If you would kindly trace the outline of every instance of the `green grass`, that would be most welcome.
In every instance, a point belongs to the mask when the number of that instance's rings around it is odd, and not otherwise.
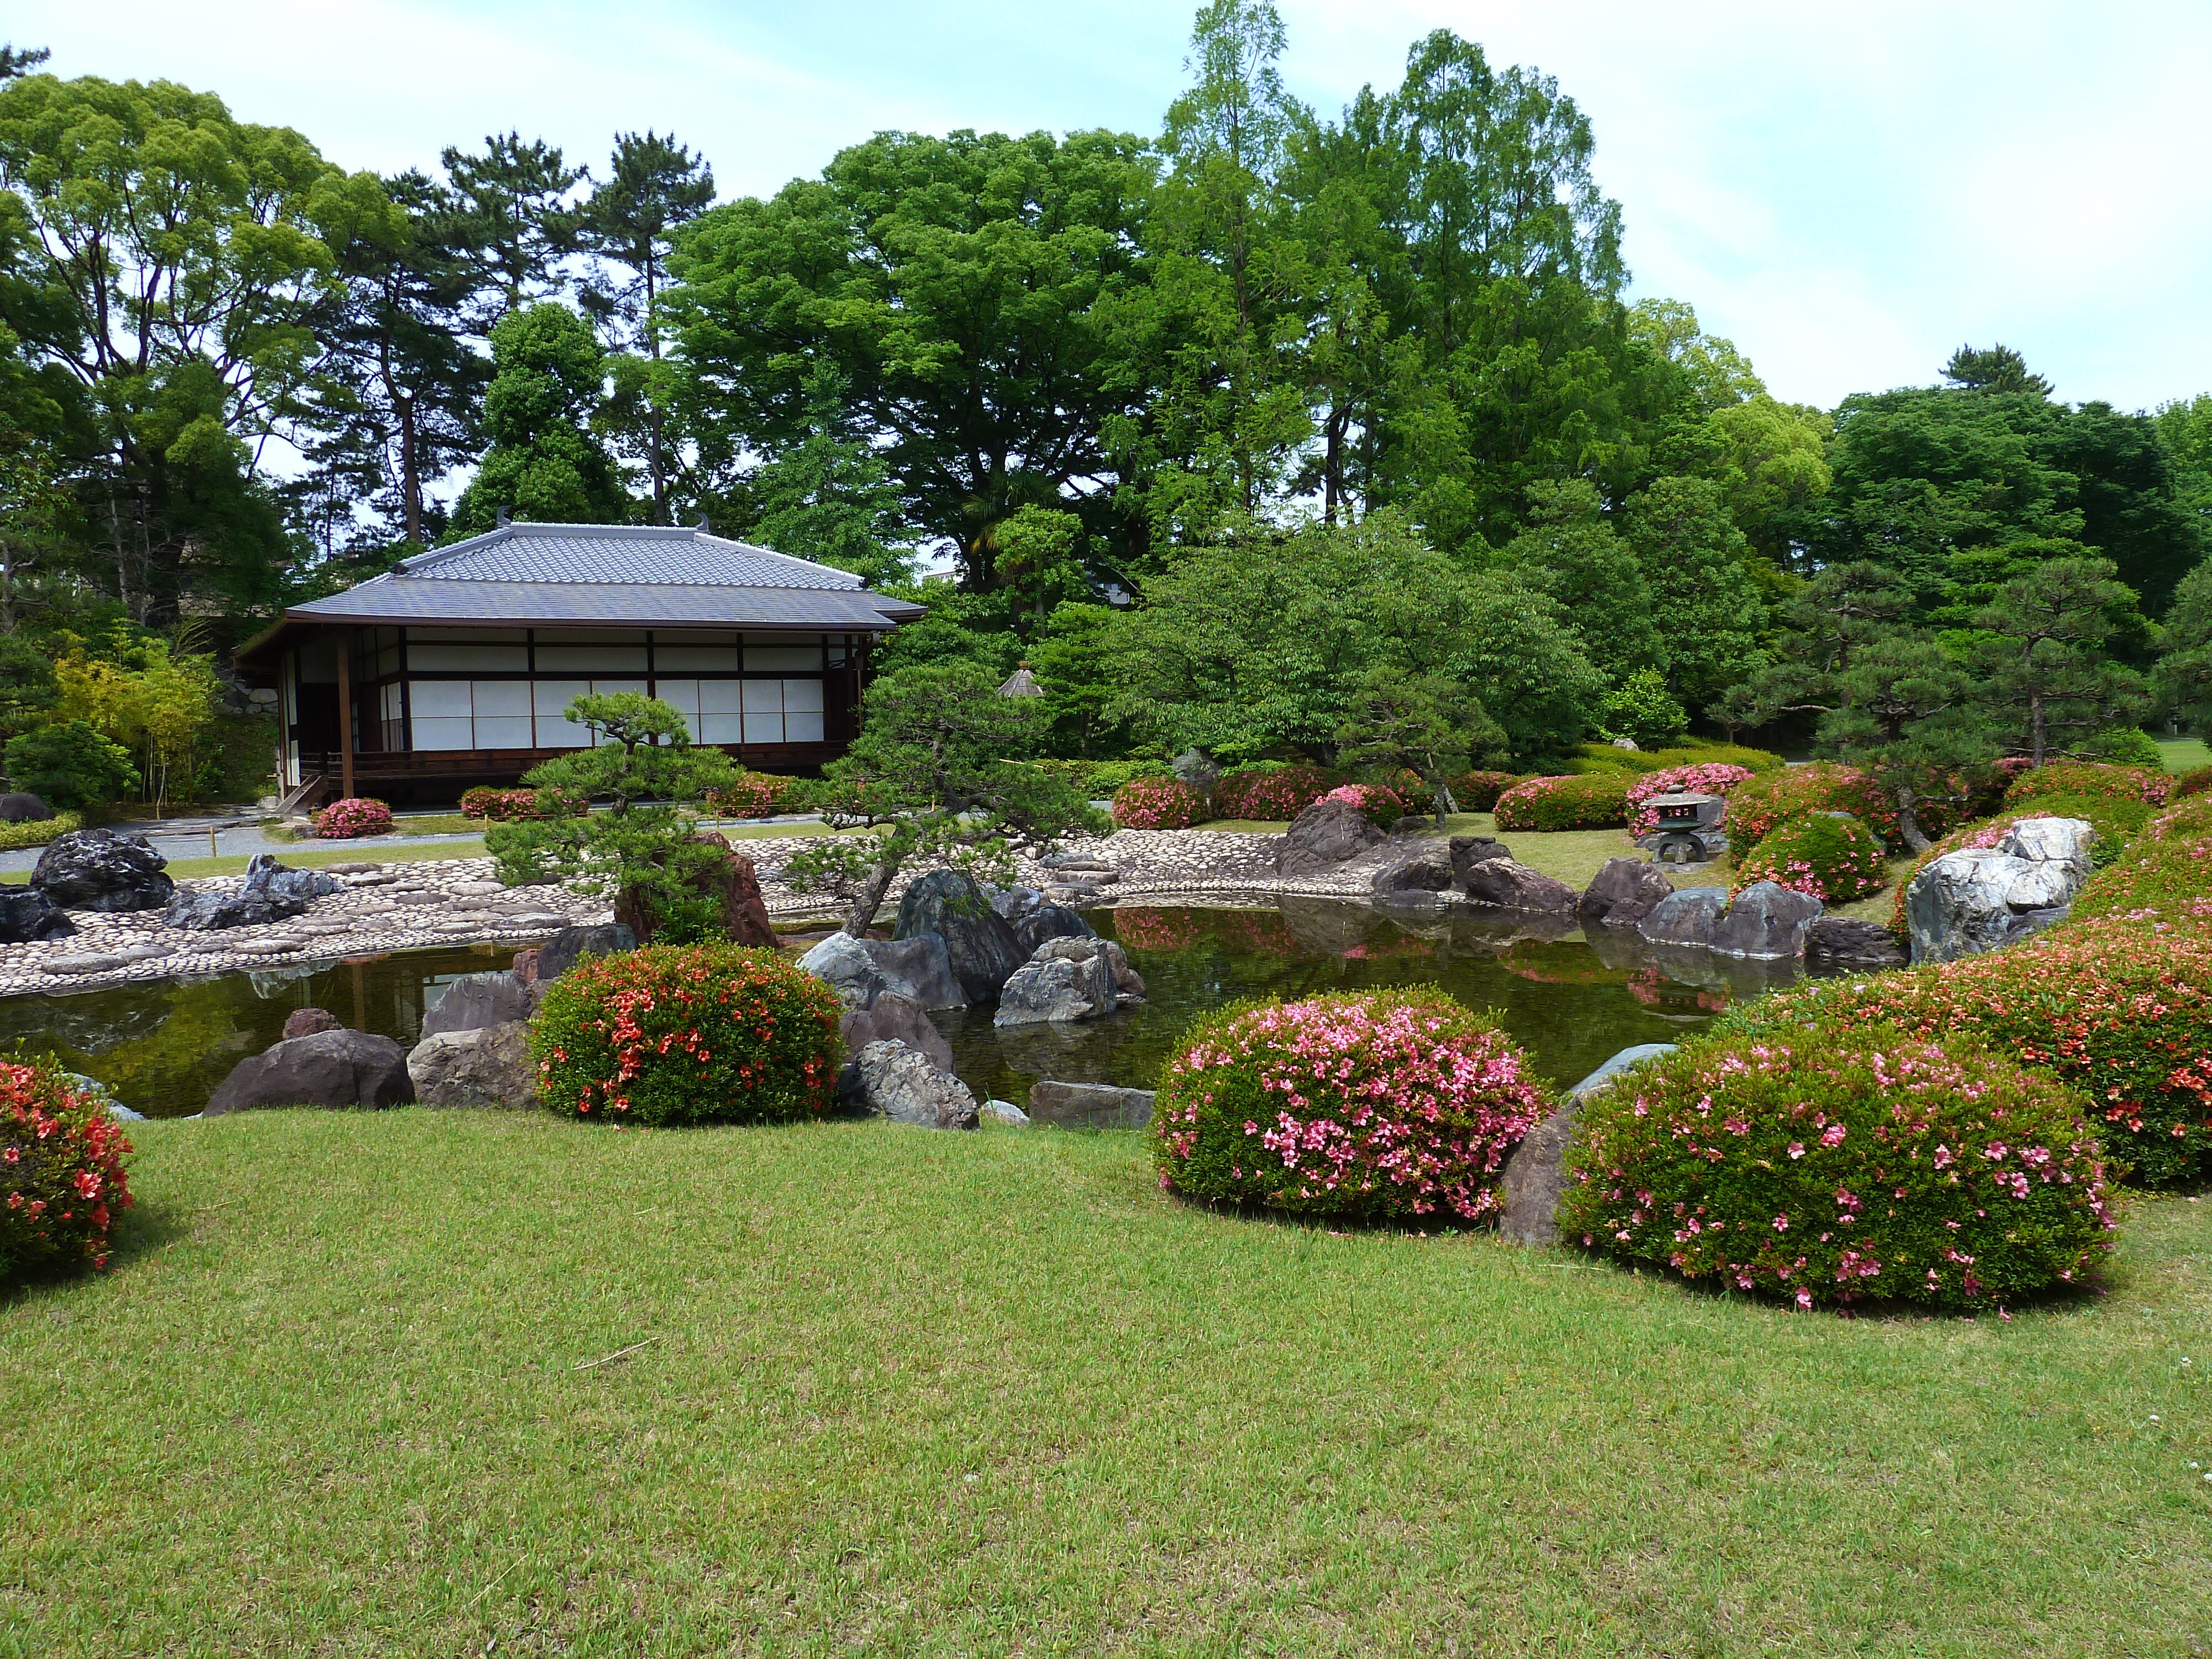
[[[1446,834],[1496,836],[1505,842],[1518,861],[1578,889],[1585,888],[1607,859],[1641,855],[1628,842],[1621,828],[1549,832],[1498,831],[1492,813],[1448,815]],[[1700,870],[1668,872],[1677,886],[1724,885],[1730,879],[1724,861]],[[1223,819],[1196,827],[1211,830],[1251,833],[1283,833],[1288,823]]]
[[[2166,770],[2179,775],[2212,763],[2212,747],[2201,738],[2159,740],[2159,745]]]
[[[1160,1194],[1139,1138],[994,1130],[963,1137],[876,1125],[623,1134],[527,1115],[280,1113],[132,1127],[140,1208],[112,1273],[0,1297],[0,1654],[1127,1654],[2183,1656],[2212,1628],[2212,1489],[2188,1460],[2212,1464],[2212,1206],[2146,1200],[2130,1217],[2110,1295],[1979,1322],[1807,1317],[1475,1235],[1332,1232],[1191,1210]]]

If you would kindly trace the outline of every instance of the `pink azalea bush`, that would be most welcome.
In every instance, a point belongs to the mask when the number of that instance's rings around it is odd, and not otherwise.
[[[1500,794],[1493,808],[1496,827],[1502,830],[1544,831],[1623,826],[1627,819],[1626,790],[1633,776],[1615,769],[1585,774],[1543,776],[1527,780]]]
[[[707,793],[704,803],[715,817],[745,819],[764,818],[788,810],[794,779],[743,770],[731,785]]]
[[[1654,795],[1674,792],[1698,793],[1724,797],[1735,787],[1754,775],[1749,768],[1728,763],[1706,763],[1667,768],[1642,775],[1628,785],[1625,796],[1628,814],[1627,834],[1631,842],[1657,829],[1656,811],[1647,805]]]
[[[1336,780],[1319,768],[1300,765],[1242,767],[1222,775],[1214,790],[1215,806],[1221,817],[1261,822],[1288,821],[1328,793]]]
[[[1765,880],[1836,905],[1879,892],[1887,878],[1883,843],[1862,821],[1847,814],[1813,813],[1784,821],[1763,839],[1737,863],[1735,890]]]
[[[24,1273],[108,1266],[116,1217],[131,1204],[123,1159],[132,1149],[105,1100],[46,1059],[31,1064],[0,1063],[0,1285]]]
[[[1134,779],[1114,792],[1110,812],[1118,828],[1139,830],[1174,830],[1185,828],[1207,817],[1206,798],[1194,787],[1171,776]]]
[[[1431,986],[1316,997],[1289,1003],[1240,1003],[1196,1024],[1164,1069],[1151,1132],[1162,1186],[1194,1198],[1255,1204],[1301,1213],[1384,1218],[1433,1216],[1480,1221],[1497,1209],[1496,1183],[1514,1146],[1556,1103],[1492,1018],[1475,1013]]]
[[[1741,858],[1785,820],[1820,811],[1844,811],[1860,818],[1887,844],[1898,839],[1900,832],[1894,801],[1874,778],[1856,768],[1824,762],[1758,775],[1737,786],[1729,794],[1726,824],[1731,852]]]
[[[2154,807],[2166,805],[2175,781],[2171,774],[2148,769],[2100,763],[2052,763],[2021,772],[2006,788],[2005,804],[2015,806],[2053,795],[2101,795],[2137,800]]]
[[[393,826],[392,814],[388,805],[377,799],[349,797],[334,801],[311,817],[317,836],[327,839],[347,839],[388,833]]]
[[[2093,1279],[2111,1250],[2113,1221],[2100,1143],[2066,1088],[1963,1037],[1929,1041],[1886,1025],[1847,1030],[1822,1024],[1692,1042],[1642,1067],[1581,1105],[1559,1217],[1563,1236],[1607,1253],[1655,1263],[1735,1290],[1780,1296],[1801,1309],[1872,1298],[1970,1310]]]
[[[1379,827],[1388,829],[1406,815],[1406,802],[1397,791],[1385,785],[1349,783],[1331,789],[1323,799],[1343,802],[1354,807],[1364,817]]]

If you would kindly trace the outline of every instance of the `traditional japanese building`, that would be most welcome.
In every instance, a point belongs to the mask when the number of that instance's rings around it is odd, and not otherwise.
[[[242,675],[280,692],[282,781],[288,792],[377,795],[391,800],[448,799],[472,784],[510,784],[537,762],[590,743],[590,733],[563,714],[581,692],[644,691],[681,710],[696,742],[720,746],[746,766],[785,774],[813,771],[850,743],[871,647],[923,608],[868,591],[854,574],[690,528],[517,523],[421,556],[343,592],[293,608],[235,653]]]

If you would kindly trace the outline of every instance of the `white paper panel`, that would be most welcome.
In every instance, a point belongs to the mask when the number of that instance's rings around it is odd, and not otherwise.
[[[822,742],[824,733],[824,718],[821,710],[787,712],[785,717],[786,733],[784,740],[793,743]]]
[[[743,716],[744,742],[748,744],[778,744],[783,741],[783,716],[780,714],[757,714],[749,712]]]
[[[531,686],[527,681],[478,681],[471,683],[474,710],[478,719],[489,715],[528,717],[532,712]]]
[[[781,682],[783,707],[787,712],[805,711],[821,712],[824,707],[823,682],[817,679],[787,679]]]
[[[717,744],[732,744],[741,742],[741,722],[738,714],[726,713],[708,713],[702,717],[700,741]]]
[[[548,749],[568,749],[586,746],[590,734],[580,726],[568,722],[562,717],[567,706],[577,696],[589,693],[589,681],[540,680],[532,684],[535,720],[535,747]]]
[[[428,718],[466,717],[472,712],[469,683],[460,681],[413,681],[410,694],[411,712],[417,721]]]
[[[472,748],[471,720],[465,717],[438,717],[427,719],[418,714],[411,720],[412,746],[415,750],[456,750]]]
[[[656,678],[654,683],[654,694],[657,698],[684,712],[696,714],[699,707],[700,684],[697,680]]]
[[[740,681],[743,711],[749,715],[773,712],[780,714],[782,708],[781,681]]]
[[[532,722],[529,716],[487,716],[479,714],[475,720],[475,740],[472,746],[480,749],[528,749],[533,747]]]
[[[647,665],[644,646],[539,646],[535,649],[538,672],[644,672]]]
[[[735,714],[740,711],[740,682],[732,680],[709,680],[700,682],[700,708],[706,714]]]

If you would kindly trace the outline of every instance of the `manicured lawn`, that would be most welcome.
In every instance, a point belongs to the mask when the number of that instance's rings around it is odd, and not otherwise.
[[[2199,738],[2159,740],[2166,769],[2177,774],[2185,773],[2212,763],[2212,747]]]
[[[995,1130],[963,1137],[879,1125],[623,1134],[529,1115],[404,1111],[132,1125],[142,1207],[111,1274],[0,1298],[0,1653],[1127,1654],[2185,1656],[2212,1626],[2212,1206],[2171,1198],[2133,1206],[2110,1295],[1975,1322],[1802,1316],[1477,1236],[1331,1232],[1190,1210],[1158,1192],[1139,1139]]]

